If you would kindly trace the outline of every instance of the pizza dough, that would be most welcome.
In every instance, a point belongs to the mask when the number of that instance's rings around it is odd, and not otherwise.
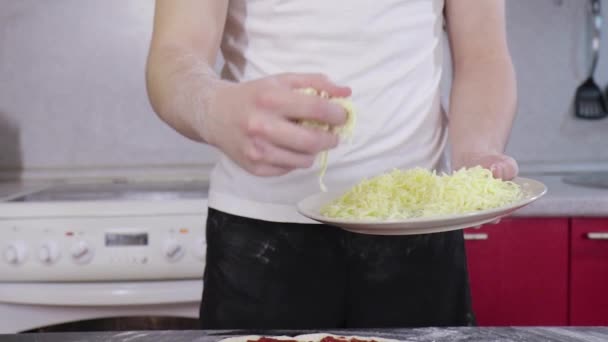
[[[299,341],[301,340],[309,342],[317,342],[322,340],[327,337],[332,337],[335,339],[346,341],[351,341],[356,342],[354,341],[363,342],[371,341],[380,342],[399,342],[398,340],[369,336],[343,336],[321,333],[315,334],[310,334],[295,336]]]
[[[247,335],[243,336],[236,336],[223,339],[218,342],[240,342],[257,341],[262,338],[264,337],[282,341],[292,341],[296,339],[295,337],[285,336],[270,336],[250,335]]]
[[[261,339],[267,340],[262,342],[284,341],[303,342],[320,342],[324,339],[330,337],[331,341],[323,341],[326,342],[334,342],[338,341],[351,342],[399,342],[398,340],[367,336],[343,336],[321,333],[317,333],[311,334],[298,335],[293,337],[289,336],[268,336],[252,335],[229,337],[218,342],[257,342]]]

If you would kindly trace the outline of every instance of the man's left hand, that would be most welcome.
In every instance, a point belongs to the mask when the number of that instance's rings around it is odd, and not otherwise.
[[[490,170],[491,170],[495,178],[506,180],[511,180],[517,176],[519,172],[519,168],[516,160],[511,157],[504,154],[496,153],[479,153],[477,154],[473,154],[466,156],[454,158],[453,170],[457,170],[463,167],[470,167],[481,166]]]
[[[492,171],[494,177],[505,180],[511,180],[517,176],[519,171],[518,165],[515,159],[504,154],[496,153],[482,153],[478,154],[472,154],[465,157],[455,158],[453,170],[457,170],[463,167],[471,167],[480,166],[488,169]],[[491,224],[498,224],[502,220],[498,219],[496,220],[489,223]],[[482,225],[475,227],[479,229]]]

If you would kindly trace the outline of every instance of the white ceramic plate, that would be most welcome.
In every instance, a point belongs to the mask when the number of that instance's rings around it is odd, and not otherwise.
[[[481,225],[511,214],[515,211],[535,201],[544,195],[548,188],[542,183],[532,179],[517,177],[513,181],[521,186],[524,196],[518,201],[509,205],[492,209],[457,215],[450,215],[409,219],[405,220],[387,220],[383,221],[371,220],[337,219],[326,217],[320,214],[320,210],[323,206],[342,195],[342,192],[333,192],[319,193],[304,199],[297,204],[297,209],[302,215],[319,222],[330,225],[337,226],[346,230],[359,233],[381,235],[404,235],[432,233],[469,228]]]

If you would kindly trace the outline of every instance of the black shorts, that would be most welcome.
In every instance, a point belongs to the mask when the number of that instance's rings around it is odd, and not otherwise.
[[[406,236],[376,236],[351,233],[327,225],[273,223],[236,216],[209,209],[206,231],[208,245],[200,319],[202,329],[318,329],[452,326],[474,325],[474,318],[472,314],[464,242],[462,231]]]

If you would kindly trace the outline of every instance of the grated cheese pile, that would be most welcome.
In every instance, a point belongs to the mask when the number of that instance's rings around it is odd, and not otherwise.
[[[332,218],[371,220],[384,220],[405,219],[434,216],[466,213],[500,207],[515,202],[522,197],[521,188],[515,183],[494,178],[489,170],[479,167],[458,170],[450,175],[444,174],[440,175],[422,168],[417,168],[405,171],[399,170],[394,170],[363,181],[353,187],[339,198],[322,208],[321,215]]]
[[[347,120],[344,126],[338,127],[331,127],[327,124],[321,123],[315,121],[305,120],[300,122],[303,126],[320,129],[338,134],[343,138],[352,138],[353,133],[356,122],[356,115],[354,107],[351,101],[345,98],[330,98],[328,94],[322,91],[320,92],[313,88],[304,88],[298,90],[301,92],[308,95],[320,96],[340,105],[344,108],[347,113]],[[323,151],[320,155],[320,161],[319,184],[322,191],[326,192],[327,188],[324,183],[323,179],[327,169],[328,161],[328,151]]]

